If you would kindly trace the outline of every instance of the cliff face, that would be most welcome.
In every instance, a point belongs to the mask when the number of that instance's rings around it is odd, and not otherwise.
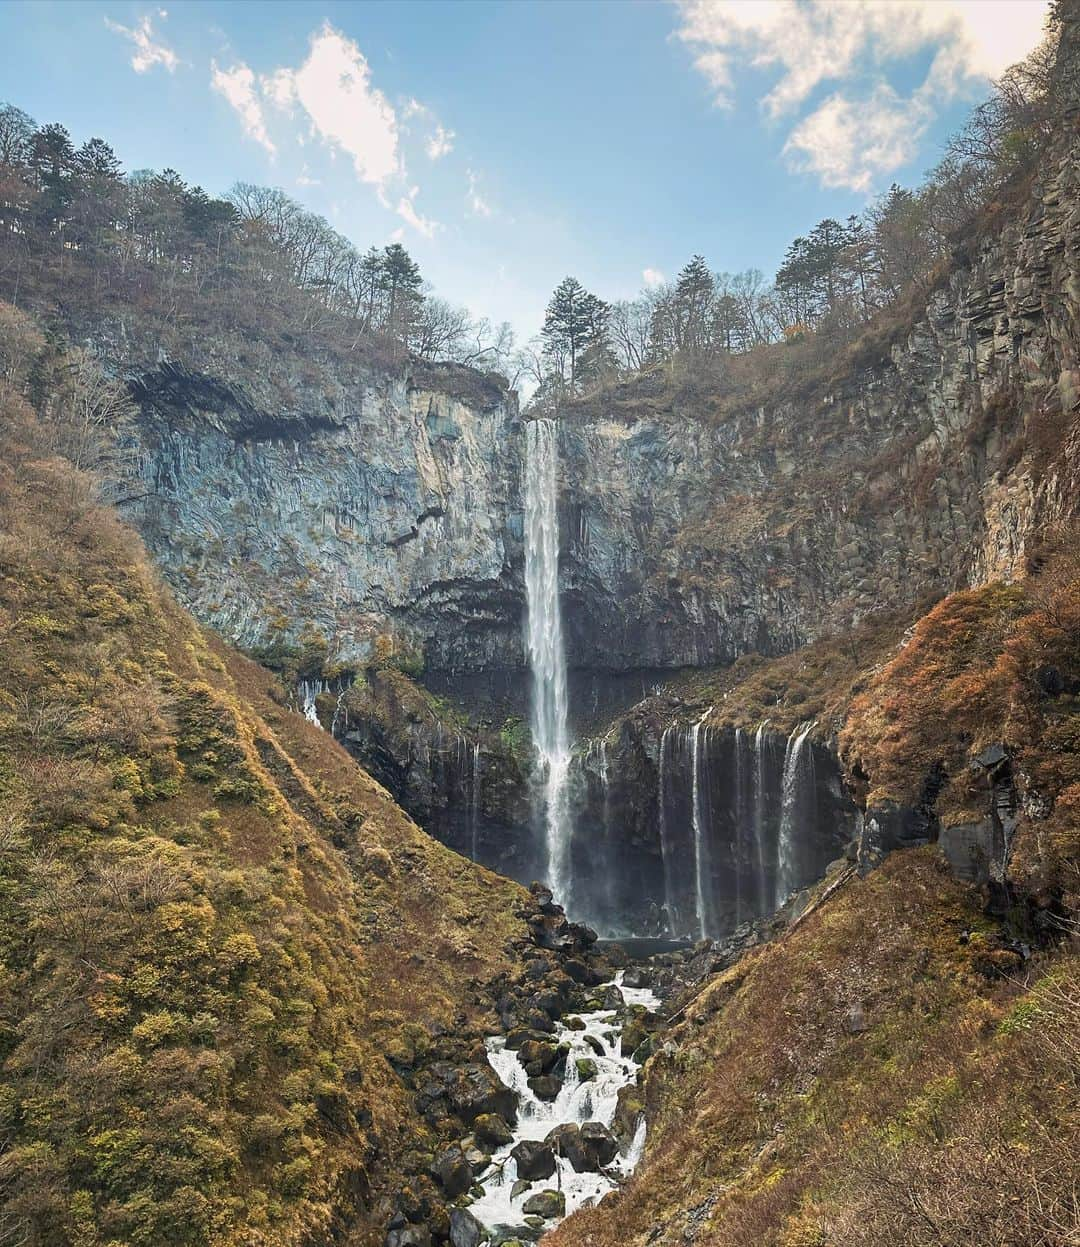
[[[1071,139],[1046,165],[1029,192],[1014,187],[1012,206],[974,232],[914,325],[863,344],[797,393],[784,395],[783,381],[762,404],[680,399],[660,375],[644,378],[612,396],[571,406],[562,419],[566,596],[573,663],[610,668],[682,666],[726,661],[751,648],[774,654],[847,626],[883,605],[908,606],[925,594],[1017,574],[1032,535],[1075,512],[1080,443],[1075,412],[1080,394],[1077,322],[1080,293],[1080,147]]]
[[[565,409],[560,424],[563,595],[571,666],[611,672],[716,664],[751,649],[774,654],[846,626],[875,609],[1017,572],[1032,534],[1073,512],[1080,449],[1074,413],[1080,393],[1076,306],[1080,295],[1080,149],[1071,139],[1057,150],[1031,188],[1012,188],[1010,208],[972,232],[914,323],[886,327],[796,389],[779,375],[762,398],[682,396],[659,374]],[[351,663],[367,657],[380,633],[435,672],[488,671],[520,666],[523,607],[519,429],[515,400],[493,380],[460,368],[407,370],[324,362],[291,367],[187,353],[185,366],[160,362],[129,370],[139,406],[137,477],[126,509],[187,606],[244,645],[261,645],[309,623],[331,642],[331,655]]]
[[[350,664],[371,655],[376,641],[412,662],[448,669],[520,663],[520,517],[516,403],[492,380],[452,367],[406,372],[323,368],[275,393],[233,365],[224,369],[205,362],[202,368],[164,364],[135,374],[131,389],[140,409],[133,481],[125,509],[186,606],[235,641],[254,648],[292,640],[307,626],[328,641],[333,658]]]

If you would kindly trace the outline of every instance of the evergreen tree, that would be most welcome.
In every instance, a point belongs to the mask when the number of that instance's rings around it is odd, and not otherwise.
[[[569,275],[556,288],[548,305],[541,334],[545,356],[562,378],[572,386],[576,385],[579,373],[579,361],[596,332],[597,325],[603,320],[598,311],[599,300],[587,292],[578,280]],[[569,377],[565,374],[569,365]]]
[[[407,344],[417,319],[422,301],[421,287],[422,281],[419,267],[400,243],[394,243],[384,247],[381,265],[381,288],[385,293],[387,302],[386,317],[386,329],[390,335]]]

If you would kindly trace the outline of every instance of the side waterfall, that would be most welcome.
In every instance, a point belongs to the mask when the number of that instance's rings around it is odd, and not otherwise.
[[[670,841],[667,813],[667,791],[666,782],[668,743],[671,733],[677,731],[676,725],[671,724],[662,733],[659,745],[658,776],[658,817],[664,888],[664,902],[669,934],[676,934],[676,912],[673,898],[672,875],[672,849]]]
[[[813,721],[801,725],[793,731],[787,742],[782,779],[782,807],[777,845],[776,908],[780,907],[788,895],[798,885],[798,873],[795,850],[800,789],[800,770],[805,743],[815,725]]]
[[[711,820],[703,815],[703,802],[705,798],[702,789],[702,772],[707,765],[707,758],[703,758],[701,742],[704,721],[711,712],[711,707],[692,725],[690,738],[691,756],[692,822],[694,853],[696,908],[699,937],[704,939],[707,935],[705,878],[707,867],[706,859],[707,849],[705,842],[707,825]],[[708,728],[704,728],[704,738],[706,751],[708,746]]]
[[[768,898],[765,845],[766,825],[767,760],[765,754],[765,735],[769,720],[765,720],[759,726],[755,734],[754,745],[755,768],[754,773],[754,804],[753,829],[756,858],[756,875],[758,887],[758,913],[766,913]]]
[[[567,684],[558,583],[559,538],[557,508],[557,426],[551,419],[537,419],[526,422],[525,491],[525,571],[527,606],[527,645],[532,676],[532,736],[540,767],[549,886],[565,907],[571,890],[571,834],[567,790],[570,755],[567,706]]]

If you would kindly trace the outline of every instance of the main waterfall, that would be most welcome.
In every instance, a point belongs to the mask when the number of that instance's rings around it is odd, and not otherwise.
[[[549,885],[562,904],[568,904],[571,885],[570,828],[567,788],[570,757],[567,704],[567,683],[558,582],[559,535],[557,509],[557,426],[551,419],[536,419],[526,422],[525,491],[525,571],[527,606],[527,645],[532,676],[532,736],[540,767]]]

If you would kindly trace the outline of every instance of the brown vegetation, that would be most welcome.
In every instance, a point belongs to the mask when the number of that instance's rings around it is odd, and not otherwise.
[[[84,376],[85,361],[46,355],[31,326],[10,312],[0,400],[0,963],[0,1242],[36,1245],[298,1243],[352,1226],[357,1242],[380,1240],[388,1210],[379,1202],[406,1147],[422,1147],[429,1133],[386,1057],[414,1056],[447,1030],[481,1033],[488,1023],[485,985],[510,962],[510,942],[524,936],[518,887],[470,864],[426,837],[324,732],[289,711],[273,676],[200,631],[159,586],[137,539],[100,500],[95,479],[55,453],[74,444],[110,454],[113,425],[82,418],[101,378]],[[47,393],[75,395],[36,414],[24,399],[36,367],[48,368]]]

